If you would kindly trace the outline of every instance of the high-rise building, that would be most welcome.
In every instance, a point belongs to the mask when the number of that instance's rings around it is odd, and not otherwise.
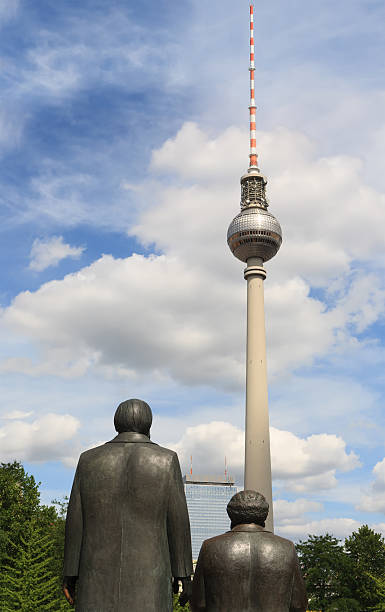
[[[204,540],[215,536],[230,530],[230,523],[226,509],[228,503],[233,495],[237,493],[237,489],[232,478],[220,479],[194,476],[189,474],[183,477],[188,510],[190,519],[193,559],[197,560],[201,546]]]
[[[266,498],[271,508],[266,523],[267,529],[273,530],[272,484],[271,471],[265,337],[264,304],[263,282],[267,274],[262,264],[275,256],[281,245],[282,233],[279,222],[268,210],[268,203],[265,191],[267,180],[259,171],[256,143],[255,67],[254,50],[254,10],[251,4],[250,11],[250,158],[248,172],[241,177],[241,209],[229,226],[227,237],[228,244],[234,256],[247,264],[243,274],[247,282],[247,339],[246,362],[246,415],[245,438],[245,471],[244,488],[260,491]]]

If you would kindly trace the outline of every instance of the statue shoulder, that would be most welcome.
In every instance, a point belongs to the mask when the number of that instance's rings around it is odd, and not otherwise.
[[[172,463],[173,460],[177,460],[178,458],[177,453],[169,448],[163,447],[153,442],[150,446],[152,452],[158,455],[160,459],[162,459],[166,462]]]
[[[106,443],[102,443],[99,445],[91,448],[84,451],[80,454],[78,465],[84,464],[100,455],[102,453],[106,452],[107,447]]]
[[[279,542],[281,545],[291,549],[294,549],[294,543],[290,540],[286,538],[273,534],[271,534],[276,542]]]
[[[264,537],[266,541],[269,541],[269,546],[273,546],[287,556],[292,556],[295,552],[295,548],[294,543],[290,540],[274,534],[270,532],[265,532]]]
[[[212,550],[216,549],[220,549],[227,548],[231,545],[234,544],[235,540],[234,533],[231,531],[229,531],[207,539],[202,543],[201,550],[203,554],[211,553]]]

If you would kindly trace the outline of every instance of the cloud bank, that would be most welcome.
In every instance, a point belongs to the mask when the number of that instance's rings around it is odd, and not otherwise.
[[[233,259],[225,244],[226,227],[237,210],[238,193],[233,184],[234,167],[242,167],[241,151],[246,134],[233,127],[212,139],[195,124],[187,123],[153,155],[151,180],[137,190],[141,199],[143,189],[157,189],[157,202],[143,207],[131,232],[144,244],[153,245],[163,253],[149,256],[133,255],[123,260],[105,255],[79,272],[46,284],[36,291],[20,293],[3,313],[3,325],[30,339],[40,351],[34,363],[14,355],[0,365],[3,371],[18,371],[38,375],[46,373],[77,377],[92,368],[130,378],[149,372],[188,385],[206,384],[234,390],[243,386],[245,288],[238,262]],[[279,129],[258,135],[271,181],[270,191],[273,207],[285,230],[284,244],[278,257],[271,264],[272,273],[266,282],[266,307],[270,376],[281,376],[334,351],[350,351],[361,344],[358,335],[384,316],[385,290],[382,276],[373,271],[364,275],[358,272],[357,265],[370,260],[383,239],[381,229],[385,223],[384,197],[363,184],[359,160],[342,156],[317,159],[312,143],[300,133]],[[63,257],[79,257],[82,247],[67,246],[60,237],[44,243],[35,243],[32,261],[35,269],[53,265]],[[370,235],[361,231],[369,217],[372,225]],[[167,173],[174,177],[171,187],[161,179]],[[221,149],[231,152],[224,162],[218,153]],[[317,296],[312,294],[311,286],[320,287]],[[287,154],[291,152],[290,172],[287,167]],[[328,184],[328,198],[324,193],[325,176]],[[190,151],[186,160],[182,154],[186,148]]]

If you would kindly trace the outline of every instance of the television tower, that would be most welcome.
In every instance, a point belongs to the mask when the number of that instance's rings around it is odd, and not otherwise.
[[[241,177],[241,210],[230,224],[227,235],[227,242],[234,256],[247,264],[243,274],[247,284],[247,339],[246,362],[246,407],[244,488],[260,491],[266,498],[270,507],[265,527],[273,532],[272,480],[271,471],[266,355],[263,282],[266,277],[266,272],[263,266],[264,262],[270,260],[278,251],[282,242],[282,232],[278,220],[267,210],[268,206],[265,192],[267,180],[259,171],[256,144],[255,66],[254,43],[254,11],[251,3],[250,8],[250,158],[248,172]]]

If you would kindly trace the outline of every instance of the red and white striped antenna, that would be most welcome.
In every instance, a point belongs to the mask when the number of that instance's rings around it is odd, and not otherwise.
[[[252,1],[250,4],[250,78],[250,104],[249,108],[250,112],[250,161],[249,168],[258,168],[258,159],[256,147],[256,116],[255,93],[255,58],[254,35],[254,7]]]

